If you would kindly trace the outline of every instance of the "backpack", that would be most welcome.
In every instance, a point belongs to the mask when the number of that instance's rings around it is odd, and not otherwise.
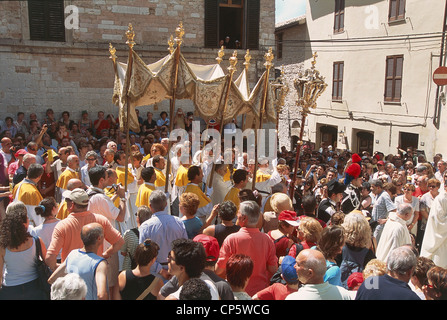
[[[348,289],[347,282],[348,278],[352,273],[357,272],[362,272],[364,268],[363,269],[365,258],[369,250],[368,248],[363,248],[359,251],[355,251],[350,249],[345,245],[342,250],[342,261],[340,265],[341,277],[341,281],[344,288]]]

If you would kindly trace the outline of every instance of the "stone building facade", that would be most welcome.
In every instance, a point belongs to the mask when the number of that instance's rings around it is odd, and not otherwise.
[[[274,28],[275,3],[271,0],[191,0],[187,1],[163,0],[60,0],[63,24],[59,41],[36,40],[35,13],[36,8],[30,8],[31,1],[8,1],[0,3],[0,120],[10,115],[15,119],[18,111],[24,111],[28,120],[29,113],[35,112],[41,120],[47,108],[52,108],[58,118],[63,111],[69,111],[72,119],[79,120],[82,110],[87,110],[94,119],[98,110],[117,115],[117,108],[112,102],[114,74],[109,51],[109,42],[115,47],[118,61],[126,63],[128,54],[125,35],[130,22],[135,32],[135,50],[147,64],[154,63],[168,54],[168,41],[181,20],[185,30],[182,52],[188,62],[199,64],[215,64],[219,45],[209,45],[210,32],[222,31],[227,25],[239,25],[242,47],[238,51],[239,62],[236,77],[243,68],[243,57],[248,46],[252,57],[249,71],[251,84],[255,83],[262,74],[264,52],[275,45]],[[157,118],[158,113],[169,108],[169,101],[154,106],[148,106],[139,110],[142,117],[150,109]],[[233,49],[226,49],[224,59],[221,65],[225,71]],[[178,101],[178,106],[191,111],[194,107],[187,101]],[[229,10],[239,14],[236,22],[223,14]],[[249,34],[258,36],[255,43],[249,41]],[[248,12],[257,19],[248,20]]]

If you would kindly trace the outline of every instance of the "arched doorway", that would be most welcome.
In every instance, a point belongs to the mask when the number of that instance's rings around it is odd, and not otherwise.
[[[296,146],[299,139],[300,129],[300,125],[299,121],[295,120],[292,123],[290,130],[291,140],[291,150],[294,150]]]

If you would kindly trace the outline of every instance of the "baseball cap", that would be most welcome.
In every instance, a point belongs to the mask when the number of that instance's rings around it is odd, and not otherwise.
[[[363,283],[364,279],[363,274],[360,272],[354,272],[348,277],[347,281],[347,285],[350,290]]]
[[[15,156],[16,158],[22,155],[24,155],[28,153],[25,149],[19,149],[15,154]]]
[[[88,195],[86,191],[80,188],[76,188],[71,191],[69,190],[63,192],[62,196],[72,201],[76,204],[81,205],[88,205],[89,199]]]
[[[280,221],[285,221],[291,225],[295,227],[298,227],[299,225],[299,221],[297,221],[297,216],[295,212],[290,210],[284,210],[279,214],[278,219]]]
[[[199,234],[193,238],[193,241],[202,243],[205,249],[207,257],[206,256],[206,261],[210,262],[213,261],[217,261],[217,260],[219,256],[219,250],[220,250],[218,242],[216,238],[214,237],[203,234]]]
[[[286,255],[283,259],[281,263],[281,272],[283,277],[286,282],[293,282],[298,280],[298,278],[295,267],[296,259],[289,255]]]

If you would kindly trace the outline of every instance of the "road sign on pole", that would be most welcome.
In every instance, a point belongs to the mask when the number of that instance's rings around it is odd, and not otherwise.
[[[447,67],[441,66],[436,69],[433,74],[433,80],[436,85],[441,86],[447,85]]]

